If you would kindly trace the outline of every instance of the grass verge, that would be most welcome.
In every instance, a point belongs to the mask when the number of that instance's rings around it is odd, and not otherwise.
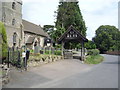
[[[90,55],[86,57],[85,63],[88,64],[98,64],[102,62],[104,58],[103,56],[99,55],[94,56]]]

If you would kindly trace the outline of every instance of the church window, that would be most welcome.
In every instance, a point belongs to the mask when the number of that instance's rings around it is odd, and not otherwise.
[[[14,18],[12,21],[12,25],[15,25],[16,20]]]
[[[14,1],[12,4],[12,9],[16,9],[15,8],[16,3]]]
[[[15,45],[16,44],[16,40],[17,34],[18,33],[14,32],[13,37],[13,44]]]

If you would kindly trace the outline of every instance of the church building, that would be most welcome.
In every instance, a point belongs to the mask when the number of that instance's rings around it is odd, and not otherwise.
[[[22,19],[22,1],[20,0],[13,0],[13,2],[1,2],[0,0],[0,22],[1,20],[4,24],[6,29],[7,37],[7,39],[9,47],[12,47],[14,45],[16,47],[21,47],[25,45],[31,49],[34,49],[34,46],[39,46],[44,47],[44,43],[46,39],[47,38],[49,37],[47,33],[44,32],[40,25],[37,25],[30,22]]]

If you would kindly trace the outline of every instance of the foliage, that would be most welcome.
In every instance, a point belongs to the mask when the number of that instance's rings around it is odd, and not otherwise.
[[[61,55],[62,51],[61,53],[61,50],[58,50],[53,53],[56,55]]]
[[[85,61],[85,63],[90,64],[98,64],[102,62],[104,58],[103,56],[99,55],[93,56],[89,55],[89,57],[88,55]]]
[[[99,55],[100,51],[97,49],[93,49],[88,51],[88,55],[94,56]]]
[[[47,50],[45,50],[45,54],[51,54],[52,52],[53,51]]]
[[[43,28],[44,31],[47,32],[51,39],[53,40],[54,32],[54,26],[52,25],[44,25]]]
[[[52,34],[51,33],[51,37],[56,43],[57,41],[60,37],[61,37],[64,32],[65,34],[65,28],[59,27],[57,29],[51,32]]]
[[[89,41],[85,43],[85,48],[90,49],[96,49],[96,46],[94,42],[89,40]]]
[[[50,32],[54,30],[54,26],[52,25],[45,25],[44,24],[43,29],[45,32]]]
[[[60,44],[58,44],[54,46],[56,47],[54,48],[58,49],[62,48],[62,45]]]
[[[55,50],[54,53],[54,55],[61,55],[61,50]],[[45,53],[45,55],[52,54],[52,51],[48,50],[46,50]]]
[[[70,25],[72,25],[78,30],[80,31],[83,36],[86,36],[86,28],[85,23],[82,16],[78,3],[78,2],[79,1],[75,0],[77,2],[61,2],[63,1],[59,2],[59,4],[58,9],[56,13],[57,13],[57,21],[55,22],[57,30],[59,27],[63,28],[64,27],[66,31]]]
[[[30,49],[30,53],[34,53],[34,50],[32,49]]]
[[[7,37],[6,30],[3,23],[1,21],[0,23],[0,34],[2,37],[0,41],[0,50],[3,50],[2,51],[2,57],[0,57],[1,58],[5,58],[7,55],[8,44],[7,43]],[[2,48],[3,49],[1,49],[1,48]]]
[[[93,39],[93,40],[95,43],[97,47],[101,52],[101,53],[111,50],[113,51],[120,50],[120,36],[119,38],[120,34],[120,31],[114,26],[107,25],[103,26],[103,25],[99,27],[96,31],[96,35]]]

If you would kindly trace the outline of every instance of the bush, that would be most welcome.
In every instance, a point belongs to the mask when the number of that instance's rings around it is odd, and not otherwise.
[[[34,50],[32,49],[30,49],[30,53],[34,53]]]
[[[45,54],[50,54],[53,53],[49,50],[45,50]]]
[[[2,49],[2,57],[0,57],[1,58],[3,59],[6,58],[7,54],[7,50],[8,52],[7,48],[8,50],[7,38],[6,30],[3,23],[1,21],[0,23],[0,33],[2,37],[0,41],[1,42],[0,45],[0,52]]]
[[[61,55],[61,51],[59,50],[55,50],[54,53],[54,55]],[[52,54],[52,51],[47,50],[46,49],[45,54]]]
[[[97,64],[101,63],[104,59],[104,57],[100,55],[93,56],[89,55],[89,57],[88,55],[85,61],[85,63],[90,64]]]
[[[90,55],[94,56],[99,55],[100,51],[97,49],[93,49],[88,51],[88,55]]]
[[[59,50],[58,50],[54,52],[56,56],[57,55],[61,55],[61,51]]]

